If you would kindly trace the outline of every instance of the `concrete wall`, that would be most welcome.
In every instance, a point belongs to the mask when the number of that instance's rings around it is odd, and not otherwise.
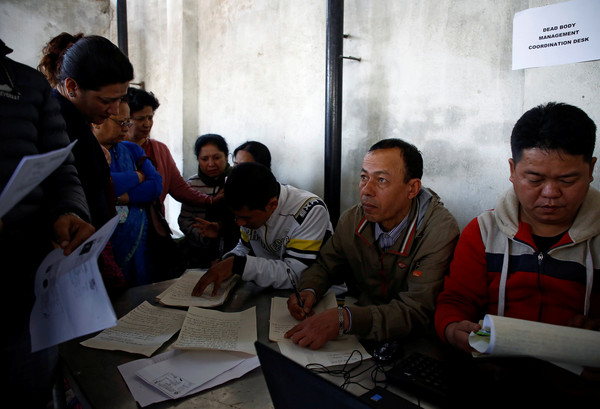
[[[580,106],[600,125],[599,89],[600,71],[599,61],[523,70],[511,71],[512,23],[514,12],[560,2],[556,0],[519,0],[498,2],[493,0],[393,0],[345,0],[345,31],[344,54],[361,57],[361,61],[344,60],[343,111],[342,210],[358,201],[358,177],[363,155],[371,144],[384,137],[402,137],[420,148],[426,161],[423,183],[438,192],[462,226],[484,209],[493,207],[497,196],[510,185],[508,178],[509,137],[513,124],[523,112],[536,105],[553,99]],[[128,0],[129,54],[136,70],[136,78],[159,98],[161,105],[156,116],[153,137],[168,143],[186,178],[197,171],[192,145],[198,135],[210,132],[223,134],[232,150],[246,140],[257,139],[269,146],[273,156],[273,169],[279,180],[323,195],[326,0],[250,0]],[[15,48],[20,41],[26,57],[39,51],[51,30],[107,34],[116,43],[114,2],[98,1],[3,1],[0,5],[0,37]],[[171,224],[176,226],[177,202],[169,202]],[[596,168],[594,186],[600,189],[600,170]]]

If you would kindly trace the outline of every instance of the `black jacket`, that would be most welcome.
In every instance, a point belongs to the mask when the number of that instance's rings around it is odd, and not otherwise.
[[[58,104],[51,94],[51,88],[42,74],[30,67],[14,61],[5,56],[11,51],[0,39],[0,189],[3,189],[23,156],[42,153],[65,147],[69,142],[65,129],[65,123],[60,113]],[[4,236],[28,219],[34,218],[50,227],[49,223],[53,223],[59,215],[68,212],[76,213],[86,221],[90,220],[88,208],[79,178],[73,162],[73,156],[69,155],[66,161],[2,218],[3,225],[2,234]]]

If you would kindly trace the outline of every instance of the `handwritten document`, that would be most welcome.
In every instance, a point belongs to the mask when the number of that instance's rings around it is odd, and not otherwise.
[[[360,343],[357,337],[350,335],[345,335],[329,341],[318,350],[313,350],[299,346],[288,339],[284,339],[284,334],[299,322],[289,314],[287,307],[287,298],[279,297],[273,297],[271,305],[270,327],[269,332],[269,340],[277,342],[281,353],[301,365],[305,366],[310,363],[318,363],[327,367],[331,366],[357,362],[363,359],[372,358]],[[329,291],[318,304],[313,308],[316,314],[331,308],[337,308],[337,303],[334,291]]]
[[[287,306],[287,298],[281,297],[272,297],[270,316],[269,339],[271,341],[278,342],[284,340],[284,334],[289,330],[299,323],[289,312]],[[334,292],[328,291],[321,301],[315,306],[314,310],[315,314],[319,313],[327,309],[333,308],[337,308],[337,302]]]
[[[194,307],[189,307],[188,311],[178,338],[172,347],[177,349],[198,350],[202,349],[243,352],[250,355],[256,355],[254,343],[257,339],[256,308],[254,307],[241,312],[229,313]]]
[[[469,344],[480,353],[496,356],[529,356],[557,363],[563,363],[584,366],[600,367],[600,331],[596,331],[570,327],[554,325],[525,320],[489,315],[485,315],[481,328],[489,330],[490,336],[483,336],[471,333],[469,337]]]
[[[189,269],[172,285],[162,293],[156,297],[159,302],[164,305],[180,307],[187,307],[191,306],[198,307],[211,307],[220,305],[224,303],[229,293],[239,279],[239,275],[233,275],[227,280],[223,282],[216,296],[211,296],[213,284],[209,285],[202,296],[198,297],[191,295],[193,289],[200,278],[206,273],[206,269]]]
[[[24,156],[10,178],[0,195],[0,218],[1,218],[57,168],[64,162],[76,141],[63,148],[43,154]]]
[[[58,248],[49,253],[39,266],[35,278],[35,292],[36,300],[30,316],[30,330],[32,341],[32,353],[68,340],[107,328],[117,324],[117,319],[98,268],[98,258],[118,223],[118,217],[115,216],[71,254],[65,257],[62,249]]]
[[[80,343],[87,347],[109,350],[118,350],[150,356],[157,350],[177,332],[181,329],[186,313],[186,311],[161,307],[152,305],[145,301],[119,320],[117,326],[106,329],[96,336]]]

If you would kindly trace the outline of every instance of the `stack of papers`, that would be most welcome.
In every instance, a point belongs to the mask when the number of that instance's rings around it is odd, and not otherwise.
[[[113,350],[120,350],[132,353],[142,354],[149,357],[177,332],[181,329],[186,313],[186,311],[161,307],[152,305],[145,301],[119,320],[117,326],[104,330],[96,336],[80,343],[84,346],[98,349]]]
[[[69,255],[65,256],[62,248],[55,249],[47,255],[38,268],[35,278],[35,303],[30,314],[30,328],[32,353],[72,339],[117,325],[117,318],[103,283],[97,260],[118,223],[118,217],[115,216]]]
[[[192,296],[192,291],[200,278],[208,271],[204,269],[189,269],[170,287],[156,297],[159,302],[164,305],[178,307],[187,307],[191,306],[200,307],[212,307],[220,305],[224,303],[229,293],[239,279],[239,275],[233,275],[222,283],[216,296],[211,296],[213,288],[213,284],[209,285],[201,297]]]
[[[216,351],[193,351],[171,350],[155,357],[133,361],[119,366],[119,370],[134,398],[143,407],[158,402],[191,395],[240,377],[261,365],[256,356],[250,357],[232,352]]]
[[[135,399],[142,407],[158,401],[183,397],[220,384],[228,380],[237,378],[260,365],[253,344],[257,340],[256,313],[255,307],[238,313],[227,313],[194,307],[190,307],[185,317],[178,339],[171,347],[178,349],[158,355],[154,359],[137,361],[119,366],[120,371]]]
[[[598,331],[555,325],[519,319],[490,315],[485,315],[482,325],[482,330],[477,333],[471,333],[469,337],[469,344],[480,354],[496,356],[529,356],[549,361],[576,372],[575,368],[568,368],[568,365],[600,367],[600,332]]]

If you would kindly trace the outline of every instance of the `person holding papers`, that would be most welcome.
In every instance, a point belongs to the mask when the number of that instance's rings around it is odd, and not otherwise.
[[[43,55],[38,68],[46,77],[54,89],[53,94],[61,107],[61,112],[67,125],[67,132],[71,141],[78,141],[73,150],[77,170],[81,179],[85,182],[83,186],[94,226],[97,230],[115,215],[114,196],[111,185],[110,172],[104,153],[91,130],[91,124],[102,124],[112,115],[118,115],[120,102],[126,95],[129,82],[133,79],[133,67],[128,59],[114,44],[104,37],[62,33],[49,41],[44,48]]]
[[[90,217],[83,190],[70,154],[64,162],[0,219],[0,259],[2,263],[2,281],[6,293],[2,298],[2,311],[7,312],[3,318],[2,365],[3,374],[2,396],[12,396],[19,406],[30,408],[45,408],[51,400],[52,385],[55,381],[58,362],[58,353],[55,347],[31,353],[31,338],[29,328],[30,315],[34,302],[34,280],[37,269],[44,257],[55,247],[63,247],[65,256],[69,254],[95,232],[95,228],[89,223]],[[69,141],[58,105],[51,94],[51,89],[44,77],[34,69],[5,57],[12,51],[0,39],[0,136],[0,190],[3,190],[23,157],[53,151],[67,146]]]
[[[470,333],[481,328],[478,322],[487,314],[509,317],[557,325],[568,325],[600,331],[600,192],[591,186],[596,159],[593,155],[596,135],[596,126],[584,111],[574,106],[552,102],[529,109],[517,122],[512,130],[511,141],[512,157],[509,161],[511,188],[499,198],[494,210],[483,212],[466,226],[458,243],[444,288],[439,297],[435,317],[436,330],[442,340],[463,351],[472,352],[468,339]]]
[[[215,295],[221,283],[233,274],[239,274],[244,281],[253,281],[261,287],[292,288],[290,276],[298,278],[302,271],[314,262],[321,246],[331,234],[332,228],[328,211],[323,200],[312,193],[279,183],[268,167],[256,162],[245,162],[233,168],[225,184],[225,204],[230,208],[241,231],[241,239],[236,247],[224,255],[221,261],[212,265],[196,285],[192,293],[196,296],[201,296],[209,284],[214,283],[212,295]]]
[[[322,247],[316,262],[302,273],[299,285],[300,296],[293,295],[288,298],[288,309],[295,318],[302,321],[284,335],[300,346],[318,349],[328,341],[344,333],[354,334],[362,338],[380,341],[405,337],[431,330],[436,297],[441,288],[460,231],[455,219],[432,190],[422,187],[423,159],[416,147],[400,139],[385,139],[374,144],[364,158],[360,175],[360,203],[342,214],[332,238]],[[331,285],[344,282],[348,285],[350,295],[358,299],[357,305],[328,309],[313,316],[313,308]]]

